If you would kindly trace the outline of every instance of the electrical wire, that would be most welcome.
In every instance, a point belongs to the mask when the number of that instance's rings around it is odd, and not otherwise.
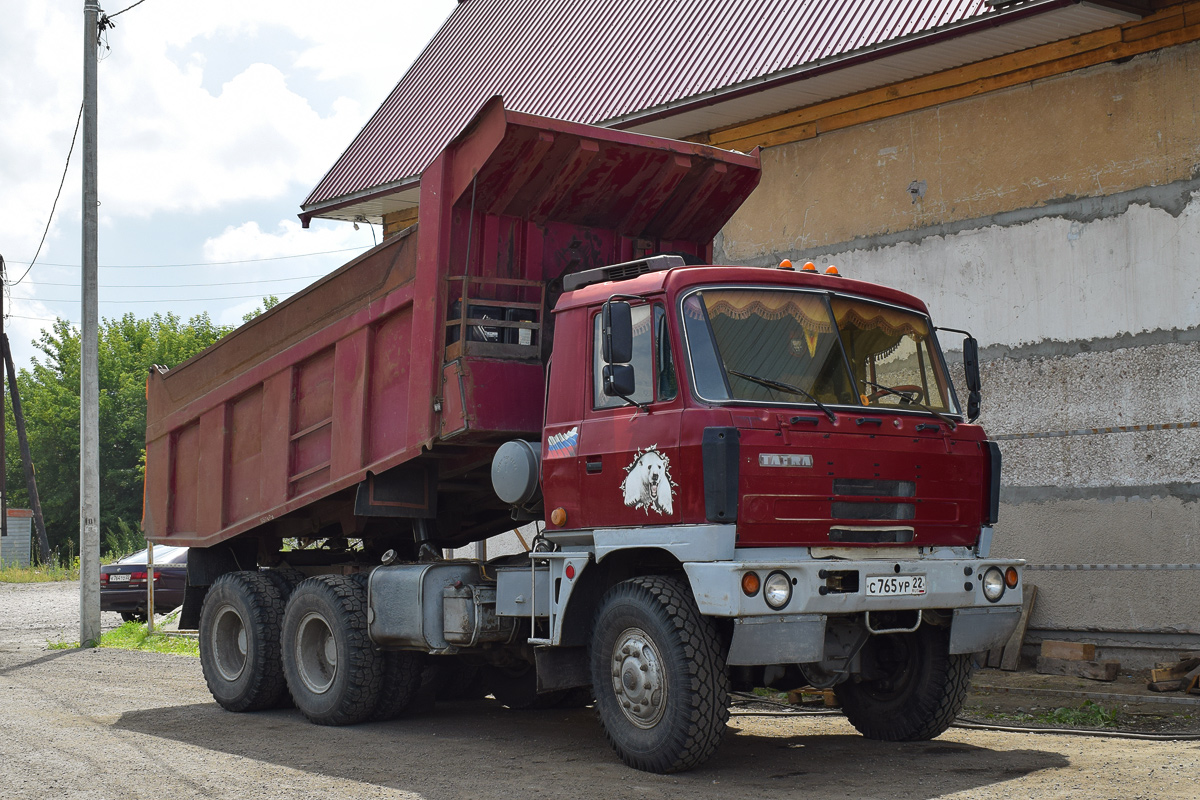
[[[314,280],[325,275],[312,275],[310,276],[297,276],[285,278],[244,281],[229,281],[217,283],[183,284],[156,284],[144,285],[134,284],[102,285],[100,289],[134,289],[157,288],[191,288],[254,284],[301,280]],[[30,285],[35,286],[79,287],[79,283],[62,283],[38,281],[31,281]]]
[[[129,6],[111,15],[107,15],[108,19],[111,20],[120,15],[142,4],[146,0],[136,0],[138,1]]]
[[[116,264],[100,265],[100,269],[148,269],[198,267],[243,264],[293,259],[365,250],[368,246],[361,246],[334,250],[292,255],[235,260],[169,264],[156,264],[128,265]],[[79,269],[81,265],[77,264],[69,264],[42,262],[44,266],[50,266]],[[31,262],[14,261],[15,264],[25,264]]]
[[[69,166],[82,118],[84,107],[83,103],[81,103],[76,125],[64,167],[62,178],[40,242],[33,258],[28,264],[27,269],[18,280],[7,285],[12,286],[19,285],[32,269],[43,246],[56,209],[57,203],[60,198]]]
[[[170,304],[194,302],[202,302],[249,299],[262,299],[264,295],[260,293],[250,295],[196,298],[171,298],[149,299],[119,300],[98,300],[103,304],[142,304],[147,303]],[[79,303],[79,299],[56,299],[34,298],[21,298],[43,303]],[[110,287],[114,288],[125,288],[123,287]]]
[[[1085,736],[1095,738],[1107,738],[1154,741],[1200,741],[1200,734],[1182,733],[1150,734],[1129,731],[1017,726],[979,723],[956,717],[951,727],[962,729],[1014,733]],[[839,709],[799,709],[780,702],[740,692],[730,692],[734,699],[781,708],[781,710],[757,711],[731,709],[731,715],[745,717],[801,717],[843,715]]]

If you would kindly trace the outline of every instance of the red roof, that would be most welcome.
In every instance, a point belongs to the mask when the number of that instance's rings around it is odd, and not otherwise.
[[[359,213],[371,217],[415,203],[415,193],[401,194],[419,181],[420,173],[493,95],[502,95],[508,109],[677,138],[852,92],[1113,25],[1129,19],[1130,14],[1072,0],[1020,0],[1002,5],[994,0],[488,0],[462,0],[357,137],[304,201],[301,217],[355,218]]]

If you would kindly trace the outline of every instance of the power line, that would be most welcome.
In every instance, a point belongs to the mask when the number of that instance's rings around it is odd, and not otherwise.
[[[84,106],[82,102],[64,167],[63,173],[57,193],[40,242],[33,258],[28,264],[27,268],[20,278],[9,286],[19,285],[31,270],[43,246],[57,206],[65,180],[69,166],[71,155],[73,151],[83,115]]]
[[[134,289],[157,288],[191,288],[268,283],[274,283],[283,281],[308,280],[324,277],[324,275],[313,275],[309,276],[297,276],[285,278],[244,281],[228,281],[216,283],[184,284],[164,284],[142,285],[131,284],[105,285],[100,288],[105,289]],[[39,281],[32,281],[31,286],[79,287],[79,283],[62,283]],[[37,300],[37,297],[21,298],[22,299]]]
[[[172,264],[159,264],[125,265],[118,264],[108,265],[101,265],[100,269],[134,269],[190,267],[197,267],[251,263],[293,259],[348,252],[366,249],[367,245],[363,246],[334,250],[283,256],[224,261],[218,261]],[[68,264],[43,262],[44,266],[51,266],[80,269],[80,264]],[[16,264],[30,264],[32,262],[12,261]]]
[[[26,316],[27,315],[6,314],[4,318],[13,318],[30,320],[52,322],[62,317],[49,318]]]
[[[196,302],[208,302],[215,301],[263,298],[263,293],[249,295],[221,297],[195,298],[173,298],[125,300],[102,300],[98,302],[108,304],[157,303],[162,304]],[[78,299],[63,299],[21,298],[43,303],[78,303]]]
[[[136,0],[138,1],[129,6],[111,15],[107,15],[107,19],[111,20],[120,15],[142,4],[146,0]]]

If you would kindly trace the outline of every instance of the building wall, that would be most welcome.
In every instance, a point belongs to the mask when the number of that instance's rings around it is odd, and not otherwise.
[[[1041,594],[1033,619],[1034,634],[1087,638],[1115,648],[1150,646],[1196,648],[1200,641],[1200,283],[1200,43],[1192,42],[763,150],[763,183],[717,239],[717,257],[724,262],[767,265],[784,257],[836,264],[845,274],[894,286],[925,298],[937,323],[973,330],[983,349],[984,413],[980,421],[1002,444],[1006,468],[997,551],[1027,558]],[[1089,429],[1146,425],[1179,427],[1104,433]],[[1103,567],[1086,571],[1061,568],[1074,565]]]

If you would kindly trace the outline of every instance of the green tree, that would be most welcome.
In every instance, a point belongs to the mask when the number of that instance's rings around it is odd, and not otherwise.
[[[110,550],[129,550],[131,541],[140,543],[139,525],[142,513],[145,441],[146,379],[152,365],[176,366],[210,345],[233,328],[215,324],[206,313],[184,321],[175,314],[157,314],[142,320],[129,313],[117,319],[103,319],[99,331],[100,437],[99,441],[101,533]],[[79,500],[80,331],[60,318],[33,343],[42,355],[18,373],[18,384],[50,547],[64,561],[78,552]],[[6,403],[6,476],[11,508],[29,503],[10,403]],[[247,315],[246,320],[279,303],[275,297],[264,298],[264,308]]]

